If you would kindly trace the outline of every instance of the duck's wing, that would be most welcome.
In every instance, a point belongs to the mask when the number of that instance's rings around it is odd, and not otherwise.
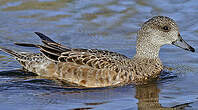
[[[78,65],[86,65],[95,68],[99,69],[110,68],[114,68],[118,66],[118,65],[122,65],[126,59],[129,59],[125,56],[114,52],[106,51],[106,50],[88,49],[74,49],[76,48],[65,50],[67,51],[62,51],[58,50],[55,48],[51,48],[44,46],[39,47],[41,48],[40,51],[48,58],[55,61],[62,62],[70,62],[74,63]]]
[[[41,45],[22,43],[16,43],[14,44],[22,46],[35,47],[40,48],[40,51],[49,59],[58,62],[71,62],[80,65],[87,65],[96,68],[105,68],[116,65],[121,64],[123,59],[127,59],[127,57],[123,55],[118,53],[105,50],[91,49],[82,49],[70,48],[55,42],[48,37],[41,33],[35,32],[42,40],[42,42],[46,45]]]
[[[45,35],[39,32],[35,32],[35,34],[39,36],[39,37],[45,45],[50,47],[58,49],[64,51],[66,49],[70,49],[70,48],[60,44],[54,41]]]
[[[57,43],[51,39],[47,36],[39,32],[34,32],[35,34],[39,36],[42,41],[46,41],[53,43]],[[42,42],[44,43],[46,42]]]
[[[54,49],[51,45],[51,47],[47,46],[39,46],[40,50],[48,59],[53,60],[57,62],[71,62],[80,65],[85,65],[96,68],[100,69],[105,68],[109,68],[113,66],[120,65],[122,65],[123,61],[128,58],[125,56],[115,52],[105,51],[107,50],[89,49],[78,49],[74,48],[70,49],[65,48],[63,49],[57,49],[55,46]]]
[[[90,49],[71,49],[70,51],[66,51],[62,53],[61,54],[58,58],[58,61],[63,62],[71,62],[75,63],[79,65],[88,65],[88,66],[100,69],[106,68],[110,68],[114,66],[121,65],[127,57],[123,55],[117,53],[104,50]]]

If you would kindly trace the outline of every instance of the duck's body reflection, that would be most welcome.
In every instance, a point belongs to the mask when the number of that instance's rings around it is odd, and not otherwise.
[[[163,107],[159,102],[159,96],[160,90],[157,86],[157,84],[148,84],[150,85],[146,85],[136,86],[136,96],[135,96],[138,100],[137,106],[138,104],[138,110],[186,110],[184,109],[190,105],[188,104],[192,104],[191,103],[187,103],[179,105],[177,105],[173,107]]]

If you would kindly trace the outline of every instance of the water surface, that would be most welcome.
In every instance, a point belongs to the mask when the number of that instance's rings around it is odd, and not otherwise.
[[[181,34],[186,41],[196,49],[198,48],[198,40],[197,36],[198,32],[198,5],[196,0],[168,0],[164,1],[156,0],[28,0],[0,0],[0,45],[9,48],[19,51],[26,51],[39,52],[34,48],[24,48],[13,45],[13,42],[18,42],[41,43],[33,32],[42,32],[49,36],[56,41],[68,46],[78,48],[95,48],[109,50],[121,53],[131,58],[135,53],[136,32],[140,28],[141,24],[153,16],[158,15],[163,15],[171,17],[176,21],[180,28]],[[181,109],[194,110],[198,108],[198,61],[197,52],[192,53],[173,46],[163,46],[160,52],[160,57],[164,65],[170,69],[165,74],[164,79],[147,85],[139,86],[130,85],[116,88],[86,89],[73,88],[59,84],[59,82],[46,79],[19,71],[15,71],[21,66],[16,61],[6,54],[0,52],[0,108],[6,110],[65,110],[69,109],[77,110],[82,109],[107,110],[111,109],[118,110],[141,110],[176,109]]]

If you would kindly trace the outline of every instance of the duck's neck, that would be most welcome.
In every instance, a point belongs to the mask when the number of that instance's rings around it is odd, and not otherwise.
[[[133,72],[134,80],[134,82],[137,78],[137,80],[146,81],[146,80],[158,77],[158,76],[162,70],[163,68],[162,62],[160,60],[159,55],[160,47],[151,46],[143,45],[137,45],[136,54],[132,60],[131,59],[132,66],[133,64],[132,68],[134,69],[134,66],[137,71],[135,74]]]
[[[149,30],[145,30],[144,28],[141,28],[138,32],[137,36],[136,53],[135,57],[137,57],[149,59],[159,59],[159,55],[160,47],[162,46],[158,45],[157,41],[158,42],[160,42],[152,39],[155,34],[153,35],[152,33],[151,35]]]
[[[159,56],[160,46],[152,45],[152,44],[148,42],[146,43],[140,44],[142,43],[138,44],[137,45],[136,49],[136,53],[135,57],[145,58],[152,59],[159,59]]]

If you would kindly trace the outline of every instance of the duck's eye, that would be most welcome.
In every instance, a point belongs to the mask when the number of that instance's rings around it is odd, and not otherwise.
[[[163,30],[168,31],[169,29],[169,27],[168,26],[164,26],[163,29]]]

